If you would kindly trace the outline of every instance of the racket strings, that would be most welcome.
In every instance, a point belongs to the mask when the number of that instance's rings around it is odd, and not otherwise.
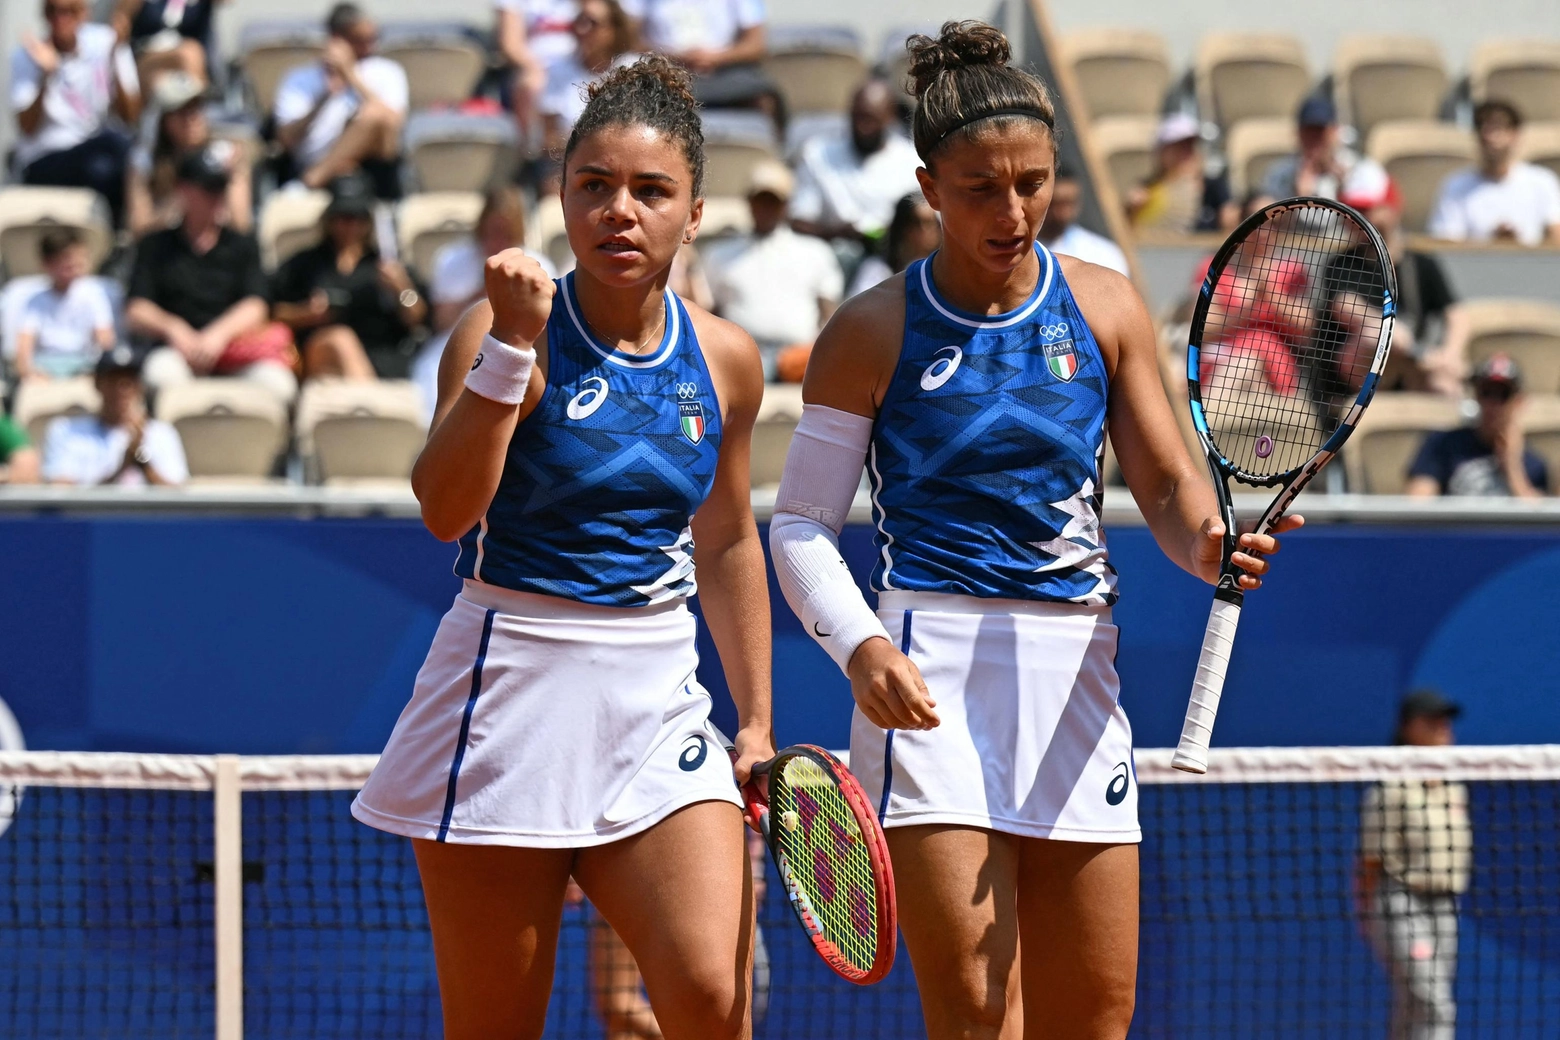
[[[1359,224],[1340,211],[1316,207],[1286,210],[1248,234],[1214,276],[1202,330],[1198,370],[1202,408],[1215,446],[1236,468],[1257,479],[1277,478],[1304,465],[1337,429],[1375,363],[1384,320],[1383,305],[1388,278],[1373,240]]]

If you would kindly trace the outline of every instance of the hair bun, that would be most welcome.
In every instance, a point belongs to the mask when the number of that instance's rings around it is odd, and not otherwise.
[[[693,92],[693,77],[687,69],[659,54],[648,54],[629,64],[613,68],[602,78],[588,87],[587,98],[592,99],[602,94],[609,95],[633,89],[637,86],[653,85],[664,89],[673,97],[690,108],[699,107]]]
[[[1007,66],[1011,58],[1011,46],[1005,35],[995,27],[977,20],[948,21],[943,24],[936,39],[920,34],[908,38],[906,46],[911,55],[909,91],[918,98],[943,72],[971,66]]]

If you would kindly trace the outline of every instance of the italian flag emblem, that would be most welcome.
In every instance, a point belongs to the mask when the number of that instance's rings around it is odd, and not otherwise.
[[[1076,374],[1079,366],[1074,347],[1074,341],[1069,339],[1058,343],[1042,345],[1048,368],[1054,376],[1063,381],[1071,381]]]
[[[700,402],[679,402],[680,424],[681,430],[686,439],[695,444],[699,444],[703,439],[706,427],[704,414]]]

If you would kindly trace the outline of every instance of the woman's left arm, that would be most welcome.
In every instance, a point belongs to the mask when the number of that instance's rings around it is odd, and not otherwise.
[[[1218,580],[1225,529],[1211,481],[1187,449],[1161,381],[1153,323],[1141,298],[1126,278],[1098,266],[1069,261],[1064,273],[1104,353],[1111,372],[1107,426],[1124,478],[1161,550],[1181,568],[1211,584]],[[1276,535],[1302,526],[1303,518],[1297,515],[1283,517],[1269,535],[1242,534],[1232,561],[1245,572],[1239,582],[1245,591],[1258,588],[1270,565],[1265,558],[1280,548]]]
[[[760,358],[752,338],[732,324],[701,314],[695,324],[719,399],[725,405],[718,465],[713,488],[692,521],[702,613],[715,642],[738,713],[739,731],[733,736],[738,756],[735,768],[739,782],[747,782],[752,766],[774,755],[771,712],[771,626],[765,558],[751,506],[750,455],[752,429],[764,391]]]

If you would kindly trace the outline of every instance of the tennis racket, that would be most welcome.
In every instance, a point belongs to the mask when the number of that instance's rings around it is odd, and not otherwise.
[[[1228,480],[1279,490],[1256,524],[1255,533],[1267,533],[1310,480],[1339,452],[1373,397],[1388,356],[1395,309],[1396,283],[1392,263],[1380,234],[1354,208],[1321,198],[1295,198],[1272,204],[1245,220],[1214,255],[1197,303],[1189,334],[1188,374],[1191,417],[1210,468],[1225,526],[1221,568],[1174,767],[1193,773],[1206,773],[1209,744],[1243,603],[1239,569],[1231,563],[1238,537]]]
[[[750,818],[763,837],[797,917],[822,960],[841,977],[860,986],[876,983],[892,968],[896,946],[897,920],[893,878],[883,831],[859,782],[835,756],[817,746],[797,745],[784,749],[772,760],[757,765],[744,791]],[[760,787],[759,778],[767,776],[767,793]]]

